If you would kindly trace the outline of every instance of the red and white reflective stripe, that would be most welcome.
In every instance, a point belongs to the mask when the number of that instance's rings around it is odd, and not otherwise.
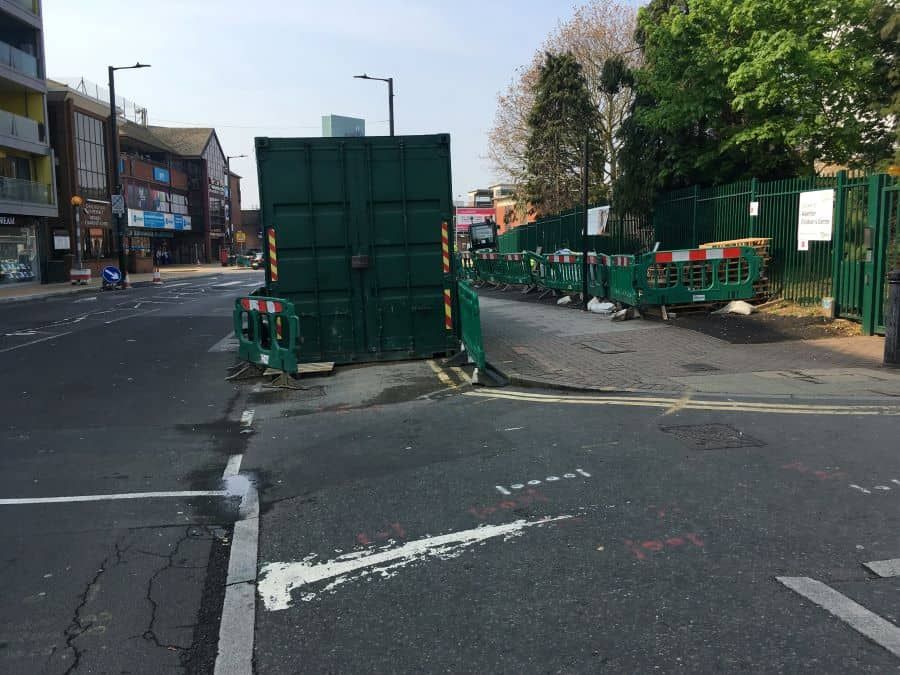
[[[547,258],[549,262],[562,263],[573,263],[578,261],[578,256],[572,255],[549,255]]]
[[[523,260],[523,255],[521,254],[505,254],[504,259],[508,261],[519,261]]]
[[[588,263],[592,265],[597,264],[599,260],[601,265],[610,266],[611,262],[611,257],[604,254],[589,254],[588,259]]]
[[[281,313],[283,310],[283,306],[280,302],[269,300],[260,300],[252,298],[241,298],[241,304],[242,308],[247,311],[259,311],[267,313]]]
[[[445,220],[442,224],[442,230],[441,234],[442,238],[442,256],[443,274],[450,274],[450,252],[449,247],[448,224]]]
[[[478,258],[484,260],[496,260],[500,258],[499,254],[495,253],[482,253],[478,254]]]
[[[742,250],[738,247],[731,247],[729,248],[717,248],[671,251],[658,252],[655,256],[655,263],[683,262],[739,258]]]
[[[621,256],[612,256],[612,266],[625,267],[631,266],[632,262],[632,258],[629,256],[619,255]]]

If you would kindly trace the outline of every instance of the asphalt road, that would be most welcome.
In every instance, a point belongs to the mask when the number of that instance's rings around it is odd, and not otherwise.
[[[0,305],[0,368],[2,423],[0,430],[0,561],[0,673],[114,673],[211,672],[216,650],[231,531],[240,500],[221,479],[230,456],[240,453],[247,436],[240,434],[241,389],[223,380],[235,357],[228,351],[210,351],[230,333],[232,297],[261,283],[261,274],[212,276],[156,287],[149,285],[123,291]],[[72,501],[72,497],[98,497],[100,501]],[[174,495],[147,497],[160,491]],[[116,494],[133,498],[109,499]]]
[[[897,451],[900,402],[808,401],[764,402],[559,395],[550,392],[472,389],[463,371],[421,361],[346,368],[327,376],[303,379],[301,391],[266,389],[262,379],[226,383],[232,297],[259,284],[260,275],[249,273],[109,294],[0,306],[0,369],[4,415],[0,438],[0,562],[0,673],[211,673],[218,650],[228,646],[239,658],[245,628],[252,637],[255,673],[380,672],[883,672],[900,667],[900,458]],[[256,586],[256,609],[228,614],[228,593]],[[260,490],[258,520],[239,507],[245,486],[237,472]],[[226,583],[232,573],[249,555],[249,583]],[[253,520],[253,547],[243,528]]]
[[[838,613],[854,602],[892,624],[875,638],[888,646],[896,638],[900,589],[896,578],[876,578],[862,563],[900,557],[900,463],[896,415],[839,415],[812,402],[805,414],[786,414],[780,405],[731,411],[687,409],[680,402],[660,407],[645,399],[613,407],[514,391],[476,392],[464,387],[420,398],[428,386],[409,377],[406,393],[394,384],[392,397],[377,396],[376,374],[392,367],[378,367],[327,379],[314,400],[310,391],[256,405],[256,431],[243,465],[261,479],[260,570],[255,659],[259,673],[336,672],[881,672],[898,669],[900,661],[891,651],[776,579],[805,576],[841,594],[833,606]],[[351,383],[364,392],[350,401]]]

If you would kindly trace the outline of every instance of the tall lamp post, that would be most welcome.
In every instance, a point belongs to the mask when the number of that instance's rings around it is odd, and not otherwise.
[[[372,77],[365,74],[354,76],[354,79],[373,80],[385,82],[388,84],[389,112],[390,136],[395,136],[394,115],[394,103],[393,82],[393,78],[386,78]]]
[[[115,87],[115,71],[134,69],[147,68],[151,65],[138,62],[132,66],[122,67],[108,66],[110,98],[111,131],[113,147],[113,194],[122,195],[120,172],[120,149],[118,133]],[[128,288],[127,263],[125,252],[125,230],[122,215],[115,215],[119,252],[119,266],[122,277],[121,288]]]

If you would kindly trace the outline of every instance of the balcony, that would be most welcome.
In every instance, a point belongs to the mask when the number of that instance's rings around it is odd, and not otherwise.
[[[20,74],[37,79],[38,77],[38,62],[37,58],[6,43],[0,41],[0,67],[5,66],[10,68]]]
[[[26,180],[10,178],[0,176],[0,202],[7,201],[44,206],[53,206],[49,185]]]
[[[7,137],[27,143],[43,145],[43,140],[39,124],[34,120],[0,109],[0,137]],[[30,148],[20,148],[26,150]]]

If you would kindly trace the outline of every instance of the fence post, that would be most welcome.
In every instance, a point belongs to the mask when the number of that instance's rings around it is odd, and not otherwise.
[[[863,335],[872,335],[876,331],[879,308],[883,301],[883,288],[887,249],[886,234],[882,225],[882,193],[887,177],[884,173],[868,177],[867,206],[867,219],[866,226],[870,232],[863,238],[867,246],[866,257],[864,265],[864,287],[862,329]]]
[[[697,213],[699,194],[699,188],[696,184],[693,186],[692,205],[692,233],[691,242],[688,248],[693,248],[699,246],[699,242],[697,240]]]
[[[758,183],[757,178],[753,177],[751,181],[750,203],[757,201],[757,193]],[[752,238],[756,236],[756,230],[755,226],[758,219],[758,216],[749,215],[749,236]],[[750,208],[748,204],[748,215],[750,211]]]
[[[832,243],[833,250],[832,271],[832,287],[833,309],[834,315],[838,316],[842,310],[841,303],[841,288],[842,284],[841,265],[843,258],[845,219],[845,197],[847,173],[845,170],[840,170],[837,175],[835,194],[834,217]]]

